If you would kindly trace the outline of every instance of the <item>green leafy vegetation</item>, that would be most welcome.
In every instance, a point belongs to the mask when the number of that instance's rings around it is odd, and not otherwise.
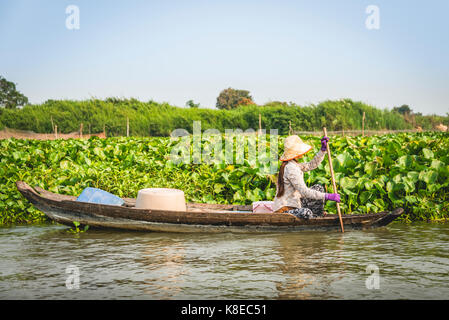
[[[193,100],[189,100],[186,102],[186,106],[192,108],[199,108],[200,106],[200,104],[199,103],[195,103]]]
[[[288,134],[290,121],[294,131],[321,131],[324,125],[329,130],[339,130],[362,129],[363,111],[366,115],[365,130],[374,130],[385,129],[396,130],[413,128],[413,123],[406,121],[403,115],[396,111],[382,110],[360,102],[355,102],[349,99],[334,101],[325,101],[316,105],[300,106],[292,103],[276,102],[270,102],[264,106],[252,105],[241,106],[233,109],[217,109],[197,108],[193,100],[189,108],[183,108],[175,107],[165,103],[160,104],[153,101],[143,102],[133,99],[125,99],[109,98],[105,100],[72,101],[68,100],[55,101],[49,100],[43,104],[33,105],[28,105],[20,109],[8,109],[0,108],[0,126],[16,129],[29,130],[39,133],[53,133],[52,121],[58,128],[58,132],[67,133],[78,131],[82,122],[85,133],[97,133],[102,132],[105,126],[107,136],[125,136],[127,119],[129,119],[130,131],[130,136],[168,136],[174,129],[183,128],[192,133],[192,127],[193,121],[201,121],[203,130],[213,128],[222,132],[226,129],[232,129],[239,128],[243,130],[251,128],[257,130],[259,126],[259,114],[261,115],[262,127],[267,130],[278,129],[280,134]],[[432,129],[436,121],[447,125],[449,118],[440,116],[431,121],[425,119],[434,119],[426,116],[417,117],[415,123],[421,123],[422,129]]]
[[[75,234],[83,233],[87,231],[89,228],[89,226],[87,225],[84,226],[84,228],[80,229],[80,223],[77,221],[73,221],[73,228],[67,230],[67,232]]]
[[[437,115],[425,116],[420,113],[416,113],[407,105],[401,105],[403,106],[393,108],[393,111],[398,113],[402,115],[405,121],[410,124],[414,127],[420,127],[424,129],[428,129],[437,128],[442,125],[449,126],[449,113],[446,114],[446,116]]]
[[[33,223],[45,221],[45,216],[31,205],[16,189],[15,182],[21,179],[32,186],[36,185],[52,192],[78,196],[85,187],[97,187],[122,197],[136,197],[138,189],[151,187],[164,187],[182,189],[185,193],[187,201],[195,202],[249,204],[254,201],[274,199],[275,191],[275,176],[267,174],[267,161],[253,162],[245,159],[241,164],[231,164],[220,162],[212,164],[176,163],[168,160],[172,149],[178,142],[172,139],[159,137],[139,138],[112,137],[107,139],[92,138],[88,140],[77,139],[44,141],[34,140],[4,139],[0,141],[0,224]],[[344,213],[356,212],[361,213],[376,212],[402,207],[407,211],[404,219],[410,221],[443,219],[448,217],[449,203],[449,135],[445,133],[415,133],[366,137],[331,137],[331,147],[338,190],[342,197],[341,207]],[[309,186],[315,183],[322,183],[331,193],[331,182],[327,159],[317,169],[305,174],[306,182]],[[320,146],[319,137],[303,136],[303,140],[313,145],[314,149],[305,156],[306,161],[312,158]],[[206,150],[215,144],[211,137],[203,136],[202,147]],[[335,214],[335,202],[326,202],[326,210]],[[277,153],[282,153],[282,142]],[[248,144],[245,149],[248,153]]]
[[[0,77],[0,107],[8,109],[13,109],[19,106],[22,106],[28,103],[28,98],[16,89],[16,84],[8,80],[1,76]]]
[[[232,88],[228,88],[221,91],[217,98],[216,107],[219,109],[234,109],[240,106],[245,105],[249,105],[254,104],[253,100],[248,90],[237,90]]]

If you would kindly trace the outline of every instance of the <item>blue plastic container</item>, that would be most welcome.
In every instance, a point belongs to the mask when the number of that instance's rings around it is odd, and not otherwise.
[[[124,200],[106,191],[96,188],[86,187],[82,192],[77,199],[77,201],[93,203],[111,205],[116,205],[120,206],[124,204]]]

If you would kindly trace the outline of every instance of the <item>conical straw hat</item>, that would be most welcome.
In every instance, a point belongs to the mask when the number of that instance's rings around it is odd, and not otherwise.
[[[312,149],[312,146],[309,145],[303,142],[299,136],[295,135],[291,135],[286,138],[284,142],[284,152],[280,159],[282,161],[288,161],[294,159],[303,155]]]

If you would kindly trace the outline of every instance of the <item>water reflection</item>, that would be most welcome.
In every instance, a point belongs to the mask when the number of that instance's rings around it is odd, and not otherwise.
[[[67,298],[72,299],[112,299],[116,298],[161,299],[403,299],[449,299],[448,277],[449,263],[449,225],[421,224],[394,224],[390,227],[366,231],[336,232],[307,232],[292,234],[171,234],[90,230],[85,234],[75,235],[67,233],[64,227],[54,225],[35,227],[0,228],[0,298],[33,299]],[[80,267],[80,291],[68,290],[65,286],[66,275],[65,271],[68,264]],[[367,264],[374,264],[379,267],[381,279],[379,290],[368,290],[365,285]]]
[[[137,258],[136,263],[141,259],[141,263],[147,272],[145,272],[146,276],[151,275],[144,280],[145,285],[143,291],[148,296],[159,299],[171,299],[172,297],[181,295],[183,290],[184,282],[183,276],[186,272],[185,266],[185,248],[182,242],[178,240],[165,239],[158,241],[157,248],[151,245],[146,247],[141,258]]]
[[[279,292],[279,299],[310,299],[314,297],[317,291],[321,291],[323,295],[331,297],[327,290],[331,286],[332,282],[342,278],[344,274],[344,262],[341,255],[343,249],[344,241],[343,235],[337,234],[330,240],[328,235],[324,233],[312,233],[307,233],[291,235],[282,234],[276,236],[279,246],[278,250],[283,263],[281,269],[283,273],[287,276],[287,281],[278,283],[276,285]]]

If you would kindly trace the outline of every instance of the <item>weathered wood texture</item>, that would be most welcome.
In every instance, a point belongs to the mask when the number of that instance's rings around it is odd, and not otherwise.
[[[169,226],[186,227],[202,228],[206,227],[216,227],[220,230],[227,230],[221,227],[234,227],[247,228],[251,230],[258,228],[266,229],[272,231],[277,230],[281,231],[286,230],[291,231],[298,227],[298,229],[339,228],[339,218],[335,215],[329,215],[325,217],[307,220],[298,218],[288,213],[253,213],[250,206],[188,203],[187,211],[160,211],[134,208],[135,199],[125,199],[126,206],[103,205],[76,201],[76,197],[56,194],[37,187],[33,188],[20,180],[16,184],[18,189],[27,199],[51,218],[59,222],[69,224],[74,221],[84,222],[91,225],[129,229],[157,230],[162,224],[166,230]],[[344,225],[351,228],[362,228],[372,226],[381,226],[387,224],[403,213],[403,209],[399,208],[392,212],[383,212],[374,214],[358,215],[342,215]]]

